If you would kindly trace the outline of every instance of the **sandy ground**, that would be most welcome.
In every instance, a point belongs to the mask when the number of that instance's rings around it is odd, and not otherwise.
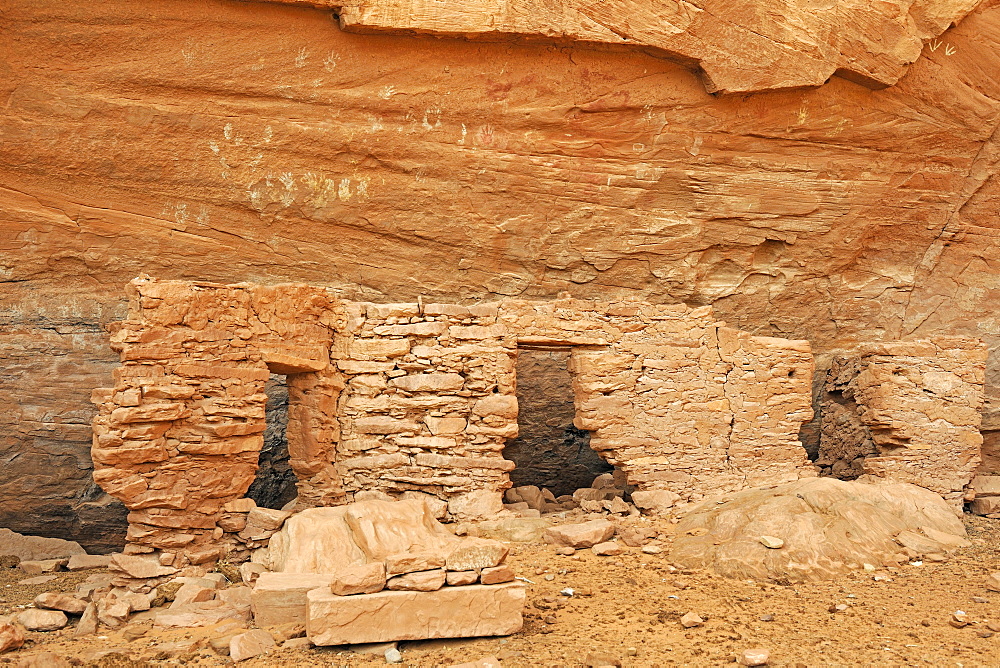
[[[853,575],[824,583],[784,586],[760,582],[727,580],[709,573],[679,571],[670,565],[668,552],[651,556],[631,547],[618,557],[599,557],[584,549],[572,557],[556,555],[553,547],[539,544],[514,544],[509,560],[520,577],[530,580],[524,630],[510,637],[401,643],[404,666],[446,666],[493,656],[505,666],[565,666],[607,665],[607,659],[620,661],[622,666],[733,666],[736,655],[749,648],[767,648],[773,666],[1000,666],[1000,636],[987,628],[990,621],[1000,622],[1000,593],[986,591],[983,578],[992,570],[1000,569],[1000,521],[966,516],[972,547],[955,552],[947,561]],[[76,639],[69,628],[55,633],[31,633],[23,649],[0,656],[0,663],[14,663],[43,651],[51,651],[80,665],[106,666],[185,665],[221,666],[232,661],[216,655],[207,644],[213,630],[151,631],[129,642],[120,631]],[[362,666],[387,665],[384,656],[360,654],[343,648],[281,649],[244,663],[246,667],[295,666]],[[15,584],[26,576],[17,570],[0,569],[0,615],[13,613],[42,591],[72,591],[88,574],[62,574],[54,582],[29,587]],[[705,619],[703,626],[685,629],[678,619],[690,611]],[[954,612],[964,610],[972,624],[958,629],[949,622]],[[572,597],[559,592],[572,587]],[[839,603],[848,607],[831,613]]]

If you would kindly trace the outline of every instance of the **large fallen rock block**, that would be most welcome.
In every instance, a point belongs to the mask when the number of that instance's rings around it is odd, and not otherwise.
[[[508,548],[495,540],[457,537],[435,518],[433,511],[422,498],[397,501],[369,499],[338,507],[307,509],[289,518],[281,529],[271,537],[269,547],[259,558],[263,566],[276,572],[326,574],[331,577],[366,564],[384,562],[388,576],[445,567],[450,571],[478,570],[500,565],[507,556]]]
[[[320,646],[425,639],[508,635],[519,631],[523,626],[522,612],[526,594],[522,584],[512,584],[447,587],[431,592],[403,591],[383,591],[378,593],[352,596],[336,596],[327,589],[314,589],[307,594],[307,635],[312,643]]]
[[[893,566],[922,554],[942,554],[968,545],[963,524],[946,501],[932,491],[906,483],[847,482],[831,478],[813,478],[766,489],[752,489],[706,500],[692,509],[676,528],[676,536],[670,556],[673,562],[687,568],[707,568],[727,577],[795,583],[831,578],[866,565]]]

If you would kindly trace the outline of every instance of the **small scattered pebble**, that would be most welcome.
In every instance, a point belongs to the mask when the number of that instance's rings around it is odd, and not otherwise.
[[[704,620],[697,614],[693,612],[688,612],[680,618],[681,625],[685,628],[694,628],[702,626],[704,624]]]
[[[959,611],[954,612],[949,620],[950,625],[956,628],[962,628],[970,624],[967,614],[963,611],[959,610]]]

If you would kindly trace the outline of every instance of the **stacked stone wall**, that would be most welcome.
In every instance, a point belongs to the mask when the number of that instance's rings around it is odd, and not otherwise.
[[[938,493],[959,506],[980,461],[982,415],[987,351],[981,340],[966,337],[944,336],[925,340],[871,344],[861,349],[855,357],[836,360],[828,376],[824,403],[820,461],[834,472],[862,472],[864,476],[915,484]]]
[[[811,356],[807,342],[751,336],[716,321],[710,309],[631,302],[599,303],[566,298],[548,302],[513,300],[479,305],[359,303],[332,299],[325,290],[298,285],[271,287],[135,280],[129,319],[117,325],[112,337],[123,363],[115,372],[115,386],[93,393],[101,411],[94,424],[95,480],[129,508],[129,552],[181,553],[181,563],[205,562],[225,551],[241,554],[264,543],[283,515],[241,501],[253,479],[266,428],[264,387],[271,373],[287,374],[289,401],[287,433],[289,463],[297,476],[297,508],[337,505],[368,496],[399,498],[419,494],[435,498],[438,515],[458,519],[487,517],[498,512],[514,463],[502,457],[507,441],[517,436],[516,358],[519,346],[565,347],[570,353],[577,427],[592,432],[591,446],[641,491],[666,490],[690,502],[705,495],[816,475],[796,434],[810,416]]]
[[[517,436],[518,405],[515,390],[516,344],[511,341],[504,326],[497,322],[498,305],[396,304],[353,303],[346,306],[346,325],[335,337],[333,351],[336,367],[344,375],[345,387],[339,402],[340,439],[336,447],[337,468],[349,494],[376,491],[399,497],[409,492],[428,493],[448,503],[448,512],[455,517],[483,517],[500,511],[502,492],[510,486],[507,474],[515,465],[501,456],[506,441]]]
[[[690,502],[709,494],[766,484],[777,484],[816,474],[797,436],[802,423],[811,419],[810,388],[814,362],[807,342],[753,336],[726,327],[714,318],[710,307],[692,308],[682,305],[655,305],[638,302],[604,303],[567,299],[550,302],[504,301],[500,317],[523,343],[572,346],[571,371],[574,377],[578,428],[592,431],[591,446],[627,474],[629,483],[641,490],[670,490]]]
[[[93,398],[100,408],[93,424],[95,481],[129,508],[128,552],[182,551],[190,562],[208,561],[218,556],[223,530],[216,525],[227,502],[243,497],[254,478],[266,428],[264,388],[272,370],[279,373],[307,372],[328,367],[330,330],[321,320],[329,313],[329,300],[323,291],[301,286],[259,287],[135,280],[129,318],[113,327],[112,345],[120,353],[122,365],[114,370],[114,387],[94,390]],[[293,460],[296,473],[312,470]]]

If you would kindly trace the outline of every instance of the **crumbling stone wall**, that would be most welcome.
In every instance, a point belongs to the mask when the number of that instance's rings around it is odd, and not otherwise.
[[[959,505],[980,461],[982,415],[987,351],[981,340],[966,337],[943,336],[925,340],[871,344],[861,349],[855,356],[836,359],[828,374],[822,409],[823,420],[819,463],[840,478],[853,478],[863,474],[892,481],[912,483],[936,492]]]
[[[216,525],[227,502],[242,498],[253,480],[266,427],[264,387],[272,371],[306,376],[328,367],[330,301],[324,291],[303,286],[272,287],[136,280],[132,282],[129,318],[113,327],[112,345],[120,353],[122,365],[114,370],[115,387],[95,390],[92,396],[100,411],[93,423],[95,481],[129,508],[128,550],[134,553],[181,549],[192,564],[217,558],[223,531]],[[293,470],[306,481],[317,467],[301,455],[310,450],[291,434],[306,431],[296,424],[310,404],[298,397],[297,412],[290,415],[288,434]]]
[[[252,507],[241,500],[253,479],[265,432],[266,384],[271,373],[286,374],[289,396],[287,435],[289,462],[297,477],[298,507],[338,505],[370,494],[401,498],[418,492],[440,499],[438,513],[456,518],[485,517],[499,511],[514,463],[502,457],[504,446],[518,434],[515,362],[519,346],[565,346],[570,352],[577,428],[593,431],[591,445],[641,490],[667,490],[690,502],[707,494],[816,475],[796,437],[800,425],[811,417],[809,385],[813,367],[807,342],[749,336],[715,320],[710,309],[628,302],[600,303],[567,298],[549,302],[515,300],[479,305],[358,303],[333,299],[323,290],[297,284],[271,287],[135,280],[130,317],[115,328],[112,340],[122,359],[113,387],[93,393],[101,410],[94,424],[95,480],[129,507],[129,552],[181,553],[181,564],[206,562],[228,548],[240,553],[263,542],[284,514]]]
[[[522,343],[571,346],[578,428],[592,431],[591,446],[610,462],[626,472],[629,484],[643,490],[670,490],[689,502],[716,493],[765,484],[777,484],[816,474],[796,436],[802,423],[811,419],[810,386],[814,366],[808,342],[752,336],[729,328],[713,317],[710,306],[693,309],[683,305],[655,305],[638,302],[610,304],[562,298],[551,302],[507,301],[501,307],[501,319]]]

